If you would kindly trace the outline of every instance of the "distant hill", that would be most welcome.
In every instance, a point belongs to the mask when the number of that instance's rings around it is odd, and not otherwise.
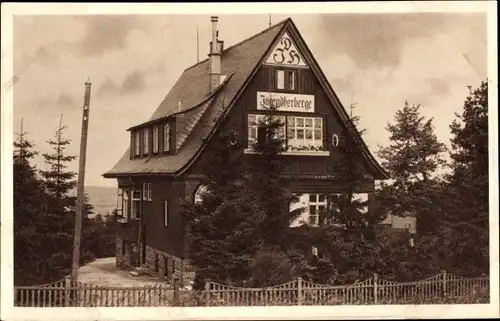
[[[113,187],[91,186],[85,186],[85,193],[88,195],[90,203],[94,206],[93,212],[96,214],[106,215],[111,212],[116,208],[117,196],[117,188]],[[76,194],[76,189],[73,193]]]

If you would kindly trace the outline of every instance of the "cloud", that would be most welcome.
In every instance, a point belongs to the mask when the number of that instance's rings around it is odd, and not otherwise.
[[[115,94],[119,91],[119,87],[117,86],[115,82],[108,77],[98,86],[97,91],[97,96],[100,97],[104,97]]]
[[[140,92],[146,88],[145,71],[138,70],[134,70],[126,75],[123,80],[120,86],[117,85],[115,81],[114,81],[108,77],[98,86],[97,93],[98,97],[107,97],[118,94],[122,94],[125,95]]]
[[[398,14],[360,14],[338,15],[323,15],[319,17],[319,26],[320,34],[317,38],[328,44],[328,49],[317,55],[329,55],[333,52],[347,54],[359,68],[363,69],[385,67],[394,67],[400,64],[404,47],[415,39],[429,37],[459,28],[469,29],[480,32],[484,29],[481,25],[485,26],[486,14],[416,13],[400,13]]]
[[[144,73],[137,70],[136,70],[131,73],[127,74],[122,83],[121,88],[121,92],[126,93],[131,93],[140,91],[144,89],[145,87]]]
[[[70,108],[76,107],[74,99],[72,97],[65,93],[61,93],[58,98],[56,102],[57,105],[65,107]]]
[[[88,57],[93,56],[99,56],[108,52],[124,49],[127,47],[127,43],[128,37],[131,31],[138,28],[141,28],[140,20],[132,15],[98,15],[79,19],[86,24],[85,32],[83,36],[75,45],[75,53],[80,56]]]

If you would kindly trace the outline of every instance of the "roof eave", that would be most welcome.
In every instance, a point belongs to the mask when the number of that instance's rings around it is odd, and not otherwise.
[[[312,53],[308,47],[305,41],[292,20],[290,18],[290,24],[293,30],[298,37],[301,43],[306,49],[306,54],[309,55],[313,63],[310,67],[321,75],[320,79],[320,83],[322,83],[326,89],[327,95],[331,97],[333,101],[339,104],[341,113],[338,115],[346,122],[350,121],[346,113],[342,103],[331,86],[331,85],[327,80],[326,76]],[[355,134],[362,143],[366,154],[365,156],[374,169],[380,176],[376,176],[380,180],[385,179],[389,179],[390,177],[389,173],[383,169],[379,163],[375,159],[369,150],[361,136],[356,132]]]
[[[201,106],[211,99],[212,97],[220,91],[233,75],[235,73],[231,73],[233,74],[228,75],[220,85],[212,92],[208,93],[208,94],[204,100],[197,104],[193,106],[183,110],[179,112],[175,112],[165,116],[136,125],[129,128],[126,130],[129,131],[134,130],[145,126],[152,125],[159,122],[163,121],[171,117],[174,117],[181,114],[184,114],[192,110]]]

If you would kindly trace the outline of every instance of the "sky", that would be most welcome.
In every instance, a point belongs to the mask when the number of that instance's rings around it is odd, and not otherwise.
[[[62,116],[66,137],[73,141],[68,150],[69,154],[78,155],[79,149],[84,88],[85,81],[90,78],[92,87],[87,154],[86,185],[116,186],[116,180],[102,178],[102,174],[111,168],[128,148],[130,136],[126,129],[147,120],[153,113],[183,71],[197,61],[197,25],[199,29],[199,55],[201,60],[207,57],[211,35],[210,15],[101,15],[97,16],[39,15],[35,16],[15,16],[13,31],[14,74],[18,77],[14,87],[14,133],[19,133],[22,119],[24,128],[40,153],[48,152],[47,140],[53,138]],[[366,129],[365,141],[375,157],[379,145],[387,145],[389,135],[385,128],[388,122],[392,122],[396,111],[404,106],[405,99],[411,104],[422,104],[422,115],[434,118],[435,130],[439,140],[449,145],[449,127],[456,112],[461,112],[468,90],[467,86],[478,87],[487,76],[487,36],[486,15],[481,13],[392,13],[378,14],[271,15],[272,24],[291,17],[345,107],[356,102],[355,114],[361,116],[360,127]],[[227,47],[268,28],[269,15],[219,15],[219,37]],[[37,157],[36,166],[44,168],[43,158]],[[69,168],[77,172],[78,162],[74,161]]]

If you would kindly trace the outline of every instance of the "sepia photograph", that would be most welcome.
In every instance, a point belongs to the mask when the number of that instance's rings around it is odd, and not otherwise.
[[[1,277],[2,319],[38,320],[54,307],[57,318],[92,319],[240,318],[297,317],[395,318],[465,316],[465,310],[475,316],[498,317],[498,151],[496,3],[488,1],[442,2],[408,4],[384,3],[314,3],[198,4],[88,4],[2,5],[2,174]],[[104,313],[91,308],[117,308]]]

